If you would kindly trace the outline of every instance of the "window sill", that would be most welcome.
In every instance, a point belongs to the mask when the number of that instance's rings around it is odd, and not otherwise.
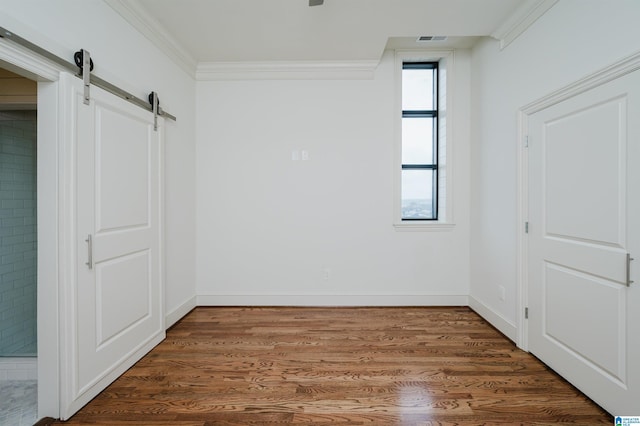
[[[407,222],[397,222],[393,224],[396,231],[401,232],[431,232],[452,231],[455,227],[455,223],[435,221],[411,221]]]

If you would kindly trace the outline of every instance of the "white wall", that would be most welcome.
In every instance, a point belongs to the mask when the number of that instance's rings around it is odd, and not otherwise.
[[[115,84],[143,99],[152,91],[158,91],[162,107],[179,118],[177,122],[166,121],[165,167],[166,173],[165,189],[166,235],[166,311],[169,315],[173,312],[182,308],[185,302],[193,302],[195,294],[195,173],[194,169],[195,147],[195,113],[194,109],[195,85],[193,77],[186,74],[101,0],[58,0],[54,1],[38,0],[0,0],[0,25],[61,57],[73,63],[73,53],[81,48],[89,50],[95,63],[94,74]]]
[[[500,329],[513,339],[516,324],[517,232],[522,232],[523,224],[517,223],[517,146],[518,142],[517,113],[521,107],[624,57],[639,50],[640,30],[640,1],[561,0],[523,34],[504,50],[500,52],[497,40],[486,39],[472,50],[472,111],[471,212],[471,302],[480,310]],[[502,302],[499,295],[499,286],[505,287],[506,297]]]
[[[372,80],[291,80],[201,81],[197,83],[197,291],[199,304],[269,304],[336,305],[460,303],[466,304],[469,278],[468,154],[469,54],[461,51],[456,57],[456,80],[454,130],[455,192],[454,204],[456,227],[452,232],[397,232],[392,226],[393,218],[394,76],[394,57],[392,52],[386,52]],[[308,150],[309,161],[291,161],[294,150]]]

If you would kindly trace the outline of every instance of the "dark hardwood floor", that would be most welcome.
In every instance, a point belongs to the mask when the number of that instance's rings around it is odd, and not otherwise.
[[[612,417],[532,356],[522,351],[468,308],[197,308],[168,331],[166,339],[65,424],[138,425],[236,425],[285,423],[403,425],[552,424],[560,422],[579,424],[613,424]]]

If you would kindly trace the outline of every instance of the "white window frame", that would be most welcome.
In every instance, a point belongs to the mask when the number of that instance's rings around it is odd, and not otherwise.
[[[453,229],[455,225],[453,218],[453,173],[452,168],[453,112],[453,89],[450,76],[454,76],[454,51],[412,51],[398,50],[395,54],[395,102],[394,109],[395,123],[394,166],[394,179],[393,226],[398,231],[444,231]],[[401,211],[402,141],[402,68],[404,62],[438,62],[438,165],[438,220],[402,220]]]

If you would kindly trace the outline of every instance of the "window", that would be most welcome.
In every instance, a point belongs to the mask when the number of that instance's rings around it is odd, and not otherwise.
[[[417,50],[395,50],[395,139],[393,167],[394,179],[393,225],[396,231],[449,231],[455,228],[454,216],[453,177],[454,156],[453,147],[454,97],[455,51]],[[461,123],[458,134],[464,135],[467,128],[465,123]],[[462,94],[467,90],[466,79],[461,79]],[[466,108],[467,99],[458,97],[462,108]]]
[[[401,96],[402,110],[401,139],[401,221],[427,220],[432,221],[438,220],[438,189],[439,185],[438,166],[438,62],[403,62],[401,82],[402,88]]]

